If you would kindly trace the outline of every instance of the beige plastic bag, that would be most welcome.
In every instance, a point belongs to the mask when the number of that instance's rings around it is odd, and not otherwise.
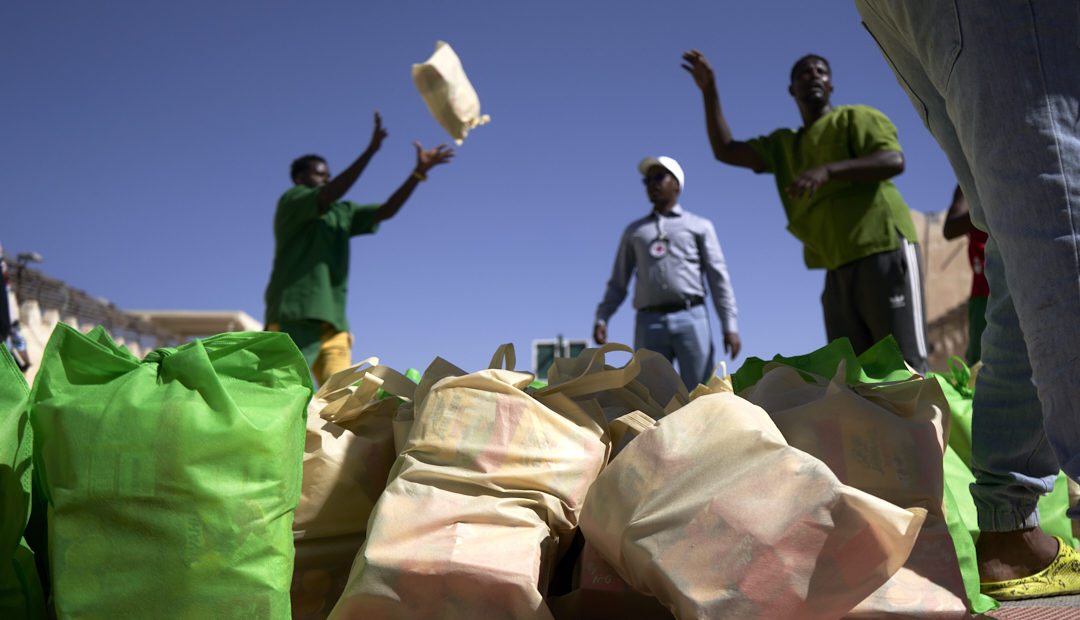
[[[296,553],[291,594],[293,619],[325,618],[342,593],[354,558],[364,540],[367,522],[374,504],[385,487],[389,471],[396,457],[392,420],[398,407],[409,403],[416,385],[399,373],[378,363],[377,358],[369,358],[330,377],[309,403],[300,502],[295,513],[293,532]],[[379,389],[398,398],[378,398]]]
[[[437,41],[434,53],[425,63],[412,65],[412,76],[416,86],[432,115],[454,140],[460,146],[470,130],[491,120],[488,114],[481,115],[479,99],[475,90],[466,76],[461,61],[450,45],[442,41]]]
[[[704,394],[652,425],[638,424],[640,432],[596,479],[587,496],[580,523],[586,539],[636,589],[655,596],[679,618],[838,618],[879,587],[904,563],[926,514],[924,509],[905,510],[841,483],[823,462],[789,445],[764,410],[730,393]]]
[[[368,538],[354,562],[346,591],[332,613],[333,618],[406,618],[551,617],[543,599],[560,544],[570,539],[588,487],[608,457],[607,424],[598,408],[569,406],[557,412],[523,390],[535,379],[532,374],[494,368],[462,376],[445,376],[433,384],[422,378],[418,386],[411,430],[391,473],[391,480],[372,513]],[[618,386],[624,376],[615,371],[543,390],[549,399],[563,393],[569,401],[581,390],[600,390]],[[492,365],[513,365],[512,352],[497,353]],[[432,372],[446,372],[448,366],[440,364]]]
[[[404,447],[413,424],[415,402],[423,400],[433,385],[444,378],[462,376],[469,374],[455,365],[442,358],[437,356],[424,371],[418,384],[413,391],[412,398],[399,406],[393,420],[395,452],[400,453]],[[493,356],[489,365],[489,369],[502,369],[513,370],[516,362],[516,357],[513,343],[506,343],[499,346]]]
[[[904,566],[876,591],[852,610],[846,617],[879,617],[890,614],[942,618],[964,618],[968,616],[963,580],[943,509],[943,455],[948,435],[948,404],[938,382],[917,376],[905,381],[848,386],[845,381],[845,365],[842,361],[832,381],[779,363],[766,365],[762,379],[739,394],[765,409],[790,444],[824,461],[842,482],[899,506],[924,508],[928,512],[920,534]]]
[[[614,343],[608,343],[596,349],[585,349],[575,358],[555,358],[548,374],[549,385],[558,385],[571,381],[587,381],[586,376],[615,369],[605,363],[605,355],[614,352],[633,353],[632,358],[625,366],[617,371],[623,375],[623,385],[589,393],[574,399],[579,401],[586,399],[593,400],[601,407],[607,420],[612,421],[632,411],[639,411],[655,419],[689,402],[689,395],[681,378],[667,358],[646,348],[634,351],[625,345]]]
[[[586,541],[577,559],[572,577],[572,590],[563,596],[549,597],[548,604],[556,620],[627,620],[673,620],[673,615],[654,597],[641,593],[626,583],[592,545]]]

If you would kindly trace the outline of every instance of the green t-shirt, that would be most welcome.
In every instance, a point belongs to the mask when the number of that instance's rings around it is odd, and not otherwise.
[[[347,201],[332,203],[321,217],[318,212],[318,189],[297,185],[285,192],[279,201],[274,220],[275,253],[272,272],[265,294],[267,324],[284,321],[304,319],[325,321],[341,331],[348,331],[348,322],[345,313],[349,259],[349,241],[352,236],[374,233],[379,227],[374,215],[380,204],[362,205]]]
[[[773,173],[788,220],[788,230],[804,244],[804,259],[807,267],[832,269],[875,253],[896,249],[899,245],[897,231],[912,243],[919,240],[908,208],[891,180],[874,183],[862,183],[833,179],[820,188],[812,198],[800,200],[789,198],[784,190],[795,178],[808,169],[834,161],[862,157],[881,150],[900,150],[896,128],[884,114],[867,106],[839,106],[817,120],[808,128],[776,130],[770,135],[752,139],[748,143],[766,164],[763,172]]]

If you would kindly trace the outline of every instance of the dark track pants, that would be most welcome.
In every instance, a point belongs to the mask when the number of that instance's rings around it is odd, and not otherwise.
[[[927,358],[926,328],[921,259],[917,245],[901,238],[901,247],[895,250],[877,253],[827,271],[822,299],[827,337],[830,342],[841,337],[848,337],[857,355],[888,335],[892,335],[898,343],[906,361],[917,371],[924,374],[929,370]]]

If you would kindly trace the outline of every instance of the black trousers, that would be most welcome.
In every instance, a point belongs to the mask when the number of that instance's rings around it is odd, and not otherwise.
[[[917,371],[924,374],[929,370],[927,356],[925,307],[921,257],[917,245],[901,237],[901,247],[895,250],[877,253],[827,271],[822,301],[827,336],[830,342],[841,337],[847,337],[858,355],[882,339],[891,334],[898,343],[906,361]]]

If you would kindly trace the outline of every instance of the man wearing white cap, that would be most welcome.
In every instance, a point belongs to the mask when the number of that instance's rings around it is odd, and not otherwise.
[[[737,332],[736,303],[723,254],[712,222],[683,209],[677,200],[686,180],[681,166],[671,157],[661,156],[642,160],[638,165],[653,209],[648,215],[633,222],[624,230],[604,297],[597,309],[593,335],[597,344],[607,343],[607,322],[626,297],[630,278],[636,271],[633,305],[637,311],[634,346],[658,352],[677,364],[682,379],[689,390],[706,380],[714,369],[715,351],[705,303],[705,279],[721,322],[725,350],[735,359],[742,345]]]

